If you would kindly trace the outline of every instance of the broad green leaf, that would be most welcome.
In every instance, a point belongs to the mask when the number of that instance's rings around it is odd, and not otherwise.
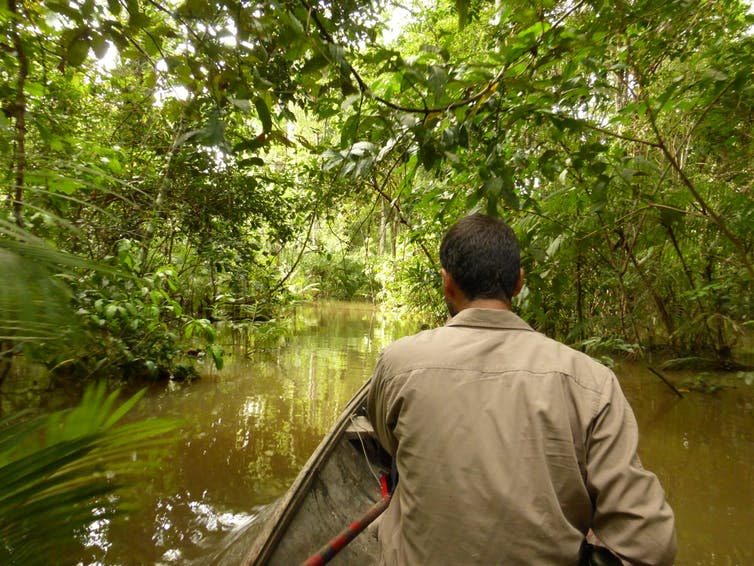
[[[317,53],[308,59],[301,69],[301,74],[306,75],[315,73],[328,65],[328,61],[321,53]]]
[[[217,344],[210,344],[207,348],[211,356],[216,368],[219,370],[223,368],[224,364],[223,353],[223,349]]]
[[[87,36],[87,32],[80,32],[68,43],[65,56],[68,63],[75,67],[79,66],[84,63],[87,57],[90,45],[89,44],[89,40]]]
[[[46,88],[43,84],[35,82],[27,82],[24,87],[26,92],[31,96],[40,97],[44,96],[46,92]]]
[[[263,127],[263,131],[266,133],[272,131],[272,120],[271,116],[270,111],[265,100],[261,97],[256,97],[254,100],[254,104],[259,118],[262,123]]]
[[[238,161],[237,165],[240,167],[263,166],[265,163],[263,159],[258,157],[253,157],[244,159]]]
[[[102,59],[106,55],[109,48],[109,44],[106,37],[100,34],[95,34],[92,40],[92,47],[94,51],[97,58]]]
[[[446,84],[447,84],[447,74],[443,68],[438,66],[432,65],[429,69],[429,76],[427,81],[435,100],[440,100],[444,97]]]
[[[107,0],[107,5],[109,10],[112,15],[116,16],[120,14],[122,10],[122,4],[117,0]]]
[[[115,411],[108,417],[103,426],[103,428],[108,429],[113,426],[140,401],[146,393],[147,389],[143,388],[138,392],[127,400]]]

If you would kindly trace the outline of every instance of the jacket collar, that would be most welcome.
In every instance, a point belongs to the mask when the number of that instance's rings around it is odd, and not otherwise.
[[[446,324],[446,326],[458,326],[488,328],[520,330],[534,331],[526,322],[511,311],[506,310],[475,308],[468,308],[461,311]]]

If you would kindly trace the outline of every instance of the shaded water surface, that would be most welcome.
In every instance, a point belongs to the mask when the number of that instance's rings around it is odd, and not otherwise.
[[[417,331],[417,324],[386,319],[370,305],[339,303],[308,306],[296,310],[291,335],[277,348],[246,353],[236,335],[236,346],[225,344],[229,355],[224,369],[191,384],[155,390],[138,405],[139,416],[177,417],[185,422],[183,439],[164,461],[159,474],[140,495],[142,509],[120,524],[104,523],[92,526],[86,552],[76,560],[84,564],[130,565],[204,563],[263,509],[285,491],[359,386],[368,379],[380,350],[396,338]]]
[[[92,526],[86,552],[77,559],[84,564],[202,564],[242,536],[258,514],[286,489],[355,390],[368,378],[380,349],[398,337],[416,331],[416,324],[389,322],[369,306],[348,304],[320,304],[298,310],[292,336],[279,348],[246,356],[238,348],[224,370],[191,385],[156,391],[139,406],[142,415],[177,416],[186,422],[184,438],[164,462],[159,476],[142,492],[142,509],[123,524]],[[713,394],[687,393],[684,399],[677,398],[669,388],[643,366],[623,364],[616,371],[638,418],[641,434],[640,452],[645,466],[657,473],[677,514],[680,550],[677,565],[754,565],[754,545],[750,538],[754,513],[754,388],[725,377],[734,386]],[[677,383],[690,376],[671,372],[668,378]]]

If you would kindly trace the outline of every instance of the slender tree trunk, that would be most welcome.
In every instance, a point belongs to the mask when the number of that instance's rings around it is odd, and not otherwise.
[[[390,211],[391,223],[391,253],[393,258],[395,259],[397,255],[397,244],[398,236],[400,228],[400,224],[395,214]]]
[[[669,337],[674,333],[674,326],[672,318],[665,307],[664,302],[658,293],[649,277],[644,271],[641,265],[638,261],[633,251],[629,246],[627,241],[624,240],[624,248],[628,256],[630,261],[652,298]]]
[[[25,85],[29,70],[29,62],[26,54],[17,28],[21,19],[18,13],[16,0],[8,0],[8,9],[13,15],[13,24],[14,28],[11,34],[18,61],[18,72],[15,97],[11,113],[15,119],[15,147],[13,163],[14,175],[14,188],[10,196],[13,204],[13,211],[15,222],[19,227],[23,227],[23,206],[26,160],[25,142],[26,138],[26,108]]]
[[[691,290],[696,292],[696,286],[693,275],[685,259],[672,226],[668,224],[663,224],[664,227],[670,239],[677,256],[678,257],[685,275],[687,279]],[[713,344],[715,339],[706,317],[705,318],[704,326],[706,335],[708,340]],[[704,305],[700,297],[696,295],[696,303],[699,309],[699,313],[703,315],[705,311]]]
[[[640,352],[643,352],[642,337],[638,327],[634,313],[630,310],[633,303],[633,298],[629,296],[624,280],[626,268],[620,268],[618,259],[613,256],[620,243],[614,244],[611,239],[609,228],[603,217],[598,212],[598,217],[604,232],[605,241],[608,243],[609,255],[604,256],[614,273],[615,272],[621,295],[621,304],[620,309],[621,326],[624,336],[628,336],[625,327],[625,317],[628,316],[633,330],[634,336]]]
[[[387,216],[387,207],[386,203],[384,199],[380,199],[380,219],[379,236],[378,255],[381,256],[385,253],[388,221]]]
[[[674,249],[678,257],[691,289],[695,291],[695,285],[693,276],[685,260],[685,258],[681,250],[674,230],[670,224],[663,224],[664,227],[670,239]]]
[[[6,340],[0,340],[0,415],[2,415],[2,386],[7,377],[10,375],[13,363],[13,342]]]
[[[726,338],[722,313],[723,307],[719,294],[715,294],[715,311],[722,316],[715,317],[714,330],[707,327],[712,337],[712,347],[720,360],[726,361],[731,358],[731,348]],[[704,272],[705,279],[708,284],[712,284],[715,279],[715,268],[713,255],[709,253]]]
[[[174,157],[183,134],[183,118],[180,119],[174,137],[173,142],[167,156],[167,160],[153,205],[142,236],[142,240],[140,268],[140,274],[143,275],[149,271],[149,252],[154,235],[157,229],[158,222],[160,218],[160,213],[168,193],[170,181],[169,177]]]
[[[29,71],[29,62],[18,29],[21,19],[19,15],[16,0],[8,0],[7,4],[9,12],[13,15],[11,35],[18,62],[18,70],[15,97],[12,106],[6,109],[15,120],[14,152],[11,167],[13,182],[9,197],[15,222],[19,228],[23,228],[24,224],[23,215],[23,205],[26,163],[26,151],[25,146],[27,129],[26,124],[26,108],[25,85]],[[10,340],[2,340],[0,344],[0,389],[12,368],[14,343]],[[2,414],[2,407],[0,403],[0,414]]]
[[[174,245],[175,235],[175,229],[171,226],[169,236],[167,244],[166,258],[166,262],[168,265],[172,265],[172,258]]]
[[[583,340],[583,336],[584,328],[583,329],[584,314],[583,287],[582,280],[583,258],[581,252],[577,252],[576,263],[576,294],[577,292],[576,303],[577,319],[578,331],[577,338],[579,341]]]

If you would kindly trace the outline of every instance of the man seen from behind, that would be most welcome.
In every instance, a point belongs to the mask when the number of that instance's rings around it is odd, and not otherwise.
[[[656,476],[643,468],[637,455],[638,433],[636,420],[612,371],[592,359],[533,330],[511,310],[511,301],[524,284],[515,233],[503,221],[479,214],[464,217],[448,231],[440,247],[444,296],[452,319],[444,326],[398,340],[383,352],[372,377],[368,400],[368,413],[380,443],[395,459],[400,480],[379,528],[382,565],[578,565],[583,557],[584,540],[590,529],[614,553],[628,564],[659,566],[672,565],[676,551],[674,516]]]

